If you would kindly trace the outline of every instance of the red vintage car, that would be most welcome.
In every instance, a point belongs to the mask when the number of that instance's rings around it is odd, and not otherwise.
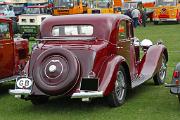
[[[12,80],[16,78],[21,72],[23,69],[25,65],[28,60],[29,56],[28,51],[29,51],[28,42],[27,40],[19,38],[13,38],[14,34],[13,36],[12,21],[12,20],[4,18],[0,18],[0,83],[1,83],[8,80]]]
[[[34,48],[30,59],[25,68],[25,74],[17,79],[16,85],[14,90],[10,90],[9,92],[17,97],[28,100],[31,100],[33,104],[38,104],[46,102],[50,96],[56,96],[76,98],[80,98],[83,100],[90,100],[91,98],[102,97],[106,98],[108,102],[111,106],[118,106],[124,104],[128,88],[133,88],[145,82],[153,77],[156,85],[164,83],[167,68],[166,64],[168,60],[168,53],[166,47],[161,44],[149,45],[149,40],[144,41],[142,45],[138,43],[134,36],[132,21],[128,16],[116,14],[111,14],[85,15],[57,16],[50,17],[43,21],[40,28],[40,36],[39,43]],[[140,52],[143,48],[144,54],[141,58]]]

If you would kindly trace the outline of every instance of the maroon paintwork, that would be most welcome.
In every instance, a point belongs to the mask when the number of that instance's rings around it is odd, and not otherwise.
[[[29,49],[28,45],[28,41],[24,39],[18,38],[13,38],[12,21],[10,19],[0,18],[0,24],[6,23],[4,24],[9,24],[9,31],[10,37],[9,39],[5,39],[1,37],[0,40],[0,83],[5,81],[8,80],[12,80],[12,79],[17,77],[17,76],[20,72],[21,69],[22,71],[27,61],[29,56],[28,53]],[[2,34],[1,32],[0,34]]]
[[[139,57],[140,53],[140,46],[135,46],[134,41],[134,35],[133,31],[132,22],[130,18],[124,15],[117,15],[110,14],[108,15],[81,15],[59,16],[55,16],[48,18],[41,23],[40,32],[41,36],[40,43],[35,46],[30,59],[29,63],[25,66],[25,71],[28,77],[32,78],[34,82],[31,93],[26,99],[30,98],[32,96],[46,95],[49,96],[53,95],[70,96],[81,91],[81,83],[83,79],[90,78],[98,79],[98,88],[94,91],[102,91],[104,96],[108,96],[112,91],[114,87],[117,76],[118,67],[121,65],[125,70],[127,77],[128,88],[133,88],[141,84],[154,76],[160,68],[161,64],[162,56],[164,54],[167,60],[167,50],[165,46],[160,44],[152,45],[145,53],[141,61]],[[59,25],[92,25],[94,29],[93,35],[88,37],[93,37],[92,40],[66,40],[62,38],[57,37],[53,37],[51,32],[53,27]],[[122,40],[118,38],[119,31],[119,24],[124,21],[126,24],[126,39]],[[46,68],[54,61],[53,65],[54,64],[59,65],[54,60],[62,62],[59,66],[55,72],[49,73]],[[56,74],[60,75],[53,79],[47,78],[51,76],[56,76]],[[74,67],[69,67],[71,63],[73,63]],[[66,82],[71,80],[71,81],[67,86]],[[58,70],[63,71],[58,74]],[[69,56],[74,56],[70,59]],[[78,36],[74,36],[75,39]],[[71,62],[67,61],[71,60]]]

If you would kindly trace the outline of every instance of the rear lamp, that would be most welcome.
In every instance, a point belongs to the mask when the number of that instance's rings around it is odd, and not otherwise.
[[[180,73],[178,72],[180,71],[174,71],[173,76],[175,78],[179,78]]]
[[[179,85],[179,80],[174,81],[176,82],[176,85]]]

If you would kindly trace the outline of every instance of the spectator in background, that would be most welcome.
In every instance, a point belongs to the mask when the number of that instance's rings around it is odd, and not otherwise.
[[[140,11],[136,8],[134,9],[133,9],[131,13],[134,24],[135,29],[136,28],[138,24],[138,20],[140,15]]]
[[[131,11],[129,8],[125,13],[125,15],[130,16],[128,17],[132,18]]]
[[[142,20],[142,24],[145,28],[146,26],[146,21],[147,17],[146,12],[146,8],[144,8],[144,10],[143,8],[141,12]]]

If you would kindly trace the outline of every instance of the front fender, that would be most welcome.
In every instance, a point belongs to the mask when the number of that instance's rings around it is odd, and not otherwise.
[[[101,81],[99,86],[98,91],[103,91],[103,95],[106,96],[113,90],[116,79],[116,74],[118,70],[119,65],[126,60],[125,59],[125,58],[121,56],[112,56],[109,60],[106,65],[104,65],[103,71],[100,72],[103,73],[103,74],[100,81]]]
[[[147,79],[149,79],[155,75],[159,70],[161,66],[162,56],[164,54],[166,58],[167,61],[168,59],[168,53],[166,47],[164,45],[160,44],[161,45],[154,45],[150,47],[147,51],[147,52],[143,57],[140,68],[139,73],[139,74],[144,75],[145,75]]]

